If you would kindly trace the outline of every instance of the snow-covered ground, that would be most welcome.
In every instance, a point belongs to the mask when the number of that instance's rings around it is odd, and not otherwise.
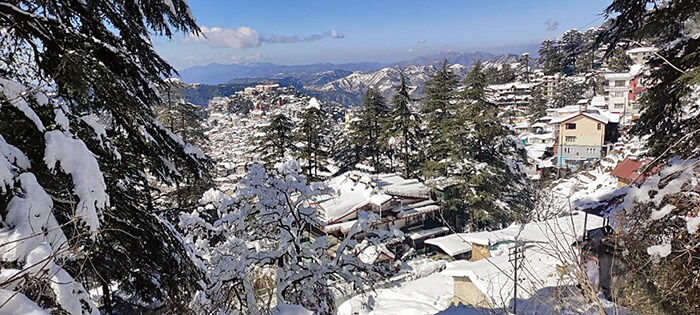
[[[381,289],[354,297],[340,305],[338,314],[434,314],[449,308],[454,294],[454,286],[453,277],[468,277],[487,299],[489,304],[498,309],[508,308],[513,298],[513,270],[508,254],[513,243],[505,243],[491,252],[494,257],[475,261],[460,260],[448,263],[443,271],[415,280],[399,284],[394,287]],[[505,229],[491,232],[465,233],[461,235],[465,241],[464,247],[474,243],[490,244],[516,239],[525,243],[525,254],[519,277],[519,299],[527,299],[535,295],[544,288],[573,284],[573,271],[570,266],[577,261],[579,255],[571,246],[583,233],[585,217],[581,212],[576,214],[546,221],[512,226]],[[587,229],[596,228],[602,226],[602,217],[588,216]]]

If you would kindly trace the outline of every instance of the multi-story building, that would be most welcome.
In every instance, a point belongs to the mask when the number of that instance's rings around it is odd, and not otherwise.
[[[555,139],[554,154],[557,159],[557,165],[574,168],[586,161],[596,160],[602,158],[606,132],[606,126],[609,121],[608,117],[600,113],[600,110],[588,110],[585,106],[581,106],[579,111],[557,117],[549,122],[554,125],[555,133]]]
[[[558,85],[562,79],[558,73],[554,75],[547,75],[542,77],[541,80],[540,86],[542,89],[543,95],[546,99],[551,100],[555,97],[556,93],[556,89]]]
[[[485,94],[490,101],[500,106],[507,106],[526,107],[529,103],[531,99],[532,88],[536,84],[532,83],[514,82],[505,84],[489,85],[485,90]]]
[[[607,102],[607,107],[610,112],[619,114],[622,116],[623,124],[627,124],[631,121],[632,111],[629,105],[630,105],[629,99],[631,75],[628,73],[604,73],[605,83],[604,91]]]
[[[635,64],[641,65],[646,64],[649,59],[659,50],[654,47],[640,47],[638,48],[634,48],[626,51],[626,53]]]

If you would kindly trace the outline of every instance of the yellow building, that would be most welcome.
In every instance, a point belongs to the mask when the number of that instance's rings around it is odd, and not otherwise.
[[[554,147],[555,154],[558,158],[558,165],[563,166],[576,167],[585,161],[600,159],[602,156],[602,152],[605,136],[605,130],[608,123],[608,118],[602,115],[595,113],[590,113],[583,110],[582,111],[553,119],[550,123],[555,125],[556,137],[556,143]]]

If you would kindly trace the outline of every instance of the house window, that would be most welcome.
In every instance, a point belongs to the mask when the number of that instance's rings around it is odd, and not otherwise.
[[[572,150],[570,149],[572,148],[565,147],[567,148],[563,148],[563,152],[566,154],[570,154]]]
[[[577,138],[576,136],[566,136],[565,139],[566,142],[575,142]]]
[[[626,85],[626,81],[622,80],[616,80],[615,82],[615,86],[617,87],[621,87]]]
[[[602,126],[601,128],[601,123],[598,123],[597,126],[597,130],[601,130]]]
[[[624,104],[620,103],[616,103],[615,105],[614,103],[614,108],[617,109],[622,109],[624,106]]]
[[[574,123],[567,123],[565,127],[567,130],[571,130],[576,129],[576,124]]]

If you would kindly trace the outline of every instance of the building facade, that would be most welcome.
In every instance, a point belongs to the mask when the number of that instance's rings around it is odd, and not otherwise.
[[[557,165],[573,168],[580,166],[583,162],[595,160],[602,158],[606,126],[608,122],[608,118],[602,115],[592,113],[580,112],[552,120],[555,125],[556,133],[555,155],[557,158]]]

